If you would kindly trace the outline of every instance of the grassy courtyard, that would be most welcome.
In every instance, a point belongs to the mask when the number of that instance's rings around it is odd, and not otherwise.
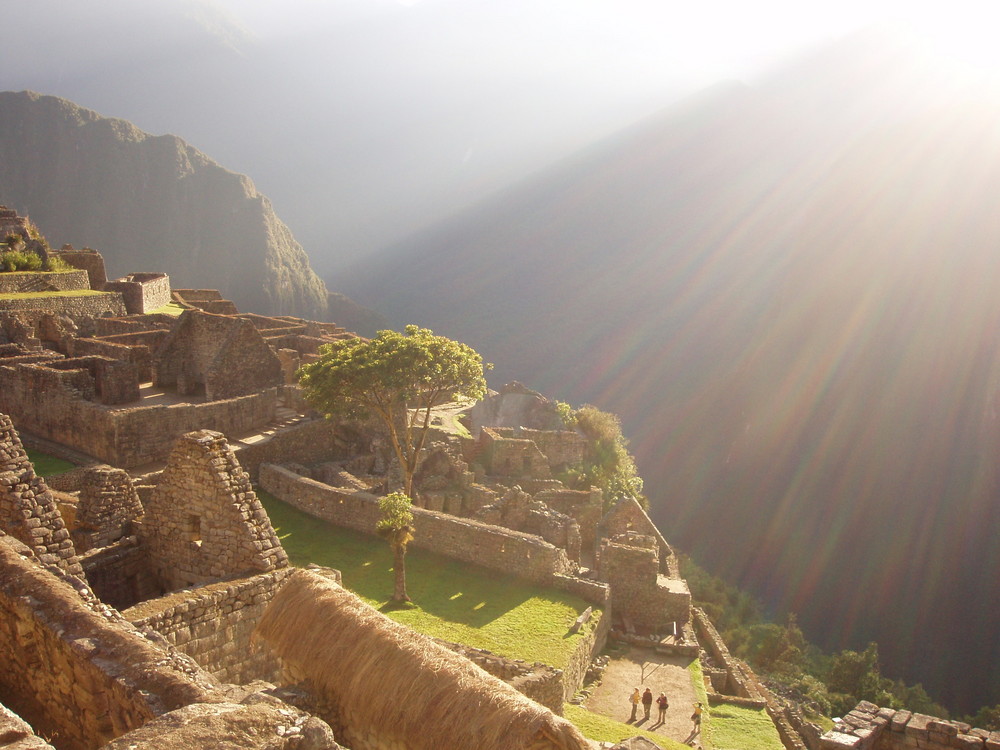
[[[562,669],[588,626],[579,634],[569,635],[569,628],[588,603],[577,597],[551,589],[536,587],[485,569],[412,548],[406,557],[407,587],[414,606],[398,609],[387,607],[393,588],[392,555],[388,545],[379,538],[336,527],[299,511],[263,492],[257,491],[293,564],[304,565],[311,562],[341,570],[345,586],[393,619],[425,634],[480,648],[508,657],[541,662]]]

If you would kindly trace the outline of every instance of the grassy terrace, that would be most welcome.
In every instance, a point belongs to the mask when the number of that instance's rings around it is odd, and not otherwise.
[[[562,669],[583,633],[569,636],[568,629],[588,604],[577,597],[551,589],[534,586],[470,565],[412,548],[407,557],[407,588],[415,606],[399,609],[386,607],[393,591],[392,552],[382,539],[339,528],[314,518],[258,490],[259,495],[293,564],[304,565],[312,562],[341,570],[345,586],[393,619],[426,634],[531,662],[539,661]]]
[[[88,290],[66,290],[62,291],[26,292],[16,293],[4,293],[0,294],[0,299],[26,299],[39,298],[62,297],[91,296],[98,296],[110,294],[107,292]]]

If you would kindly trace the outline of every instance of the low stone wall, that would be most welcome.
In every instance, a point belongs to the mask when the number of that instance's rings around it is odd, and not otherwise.
[[[0,653],[5,655],[0,677],[0,694],[5,695],[5,703],[33,726],[39,735],[58,738],[60,750],[81,750],[99,747],[165,712],[206,699],[214,682],[191,661],[158,649],[107,606],[100,604],[80,581],[69,576],[60,580],[37,564],[26,547],[7,536],[0,536]]]
[[[269,436],[265,436],[252,443],[233,441],[231,445],[244,469],[256,480],[260,464],[267,463],[281,464],[292,462],[306,464],[328,461],[337,456],[338,448],[335,438],[335,424],[329,420],[322,418],[315,418],[280,430]]]
[[[551,585],[554,575],[567,573],[571,567],[565,552],[535,536],[419,508],[413,508],[415,533],[412,544],[455,559],[475,564],[537,583]],[[379,517],[377,497],[364,492],[338,489],[301,476],[274,464],[263,464],[259,471],[259,484],[274,496],[307,513],[335,524],[371,534]]]
[[[434,638],[435,642],[467,658],[488,673],[506,682],[523,694],[557,714],[562,716],[565,699],[564,672],[547,665],[539,663],[529,664],[523,661],[504,658],[484,649],[478,649]]]
[[[148,347],[144,346],[134,346],[102,339],[75,338],[70,340],[68,351],[69,357],[101,356],[106,358],[128,362],[134,366],[139,382],[147,382],[152,380],[152,356]]]
[[[612,619],[610,610],[594,610],[592,617],[597,620],[594,629],[583,637],[574,651],[563,671],[563,701],[567,702],[583,686],[589,666],[605,647],[611,629]]]
[[[223,682],[245,684],[257,679],[275,682],[279,672],[278,661],[264,643],[251,648],[250,638],[262,613],[292,570],[286,568],[246,578],[212,584],[192,590],[177,592],[157,600],[143,603],[124,611],[123,615],[139,629],[149,628],[159,633],[180,651],[192,657],[205,669]]]
[[[973,728],[967,723],[946,720],[904,710],[882,708],[863,700],[833,729],[820,738],[820,750],[914,750],[951,750],[958,748],[965,750],[1000,750],[1000,732]]]
[[[551,585],[555,588],[580,597],[592,604],[607,609],[610,605],[610,586],[606,583],[568,575],[556,574],[552,580]]]
[[[126,307],[119,293],[94,293],[88,292],[71,296],[37,295],[0,299],[0,311],[9,312],[28,312],[49,313],[74,317],[98,317],[106,315],[119,316],[127,314]]]
[[[0,294],[10,294],[36,290],[40,284],[60,291],[74,291],[91,289],[87,272],[83,270],[60,272],[8,272],[0,273]]]
[[[725,669],[727,677],[723,685],[717,685],[713,679],[713,686],[722,693],[755,701],[762,701],[763,697],[751,682],[747,680],[739,663],[730,653],[726,645],[705,613],[699,608],[693,608],[692,612],[697,637],[699,643],[711,657],[715,663]]]

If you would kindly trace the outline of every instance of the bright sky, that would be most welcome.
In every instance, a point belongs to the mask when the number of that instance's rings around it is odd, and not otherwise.
[[[335,27],[408,13],[448,19],[451,33],[482,39],[484,34],[506,35],[506,45],[519,36],[527,47],[544,40],[550,55],[566,67],[578,68],[601,63],[618,67],[672,64],[678,77],[698,86],[725,78],[745,78],[796,51],[873,24],[900,21],[936,40],[944,52],[966,62],[1000,67],[1000,47],[995,40],[1000,3],[978,0],[925,1],[921,0],[841,0],[818,3],[805,0],[705,0],[682,2],[664,0],[548,0],[531,4],[531,15],[523,12],[524,5],[496,0],[338,0],[215,0],[254,34],[263,38],[329,31]],[[518,60],[506,60],[514,68]],[[520,62],[534,63],[529,56]]]

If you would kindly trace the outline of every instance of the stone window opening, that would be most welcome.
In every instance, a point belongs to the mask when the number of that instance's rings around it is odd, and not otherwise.
[[[189,514],[187,528],[188,538],[195,546],[200,547],[202,543],[202,530],[201,517],[196,514]]]

